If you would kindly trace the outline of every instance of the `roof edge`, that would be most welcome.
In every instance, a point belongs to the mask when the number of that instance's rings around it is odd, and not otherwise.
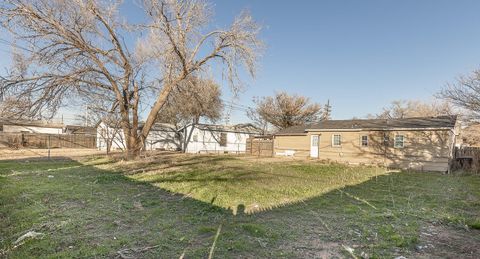
[[[455,128],[453,127],[439,127],[419,128],[402,128],[398,127],[400,128],[382,128],[384,129],[378,128],[370,128],[350,129],[305,129],[305,131],[310,132],[321,132],[340,131],[356,132],[361,131],[411,131],[432,130],[450,130]]]

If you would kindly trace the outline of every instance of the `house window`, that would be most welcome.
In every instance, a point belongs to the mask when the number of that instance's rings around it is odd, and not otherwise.
[[[361,135],[361,146],[363,147],[367,147],[368,145],[368,137],[367,135],[363,135],[362,137]]]
[[[405,139],[404,135],[397,135],[395,136],[394,147],[397,148],[403,148],[404,146]]]
[[[334,134],[332,137],[332,146],[335,147],[340,147],[341,145],[341,135],[337,134]]]
[[[198,136],[196,133],[194,136],[193,134],[192,140],[193,138],[193,142],[197,142],[198,140]]]
[[[221,133],[220,138],[220,146],[225,147],[227,146],[227,133]]]

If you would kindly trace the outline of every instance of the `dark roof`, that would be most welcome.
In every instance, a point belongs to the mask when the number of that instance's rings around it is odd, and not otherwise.
[[[299,126],[294,126],[283,129],[274,134],[275,135],[305,135],[307,134],[306,129],[309,126],[307,125],[297,125]]]
[[[88,126],[72,125],[66,125],[65,128],[66,131],[70,131],[73,133],[89,133],[93,134],[96,133],[96,129],[97,128]]]
[[[150,130],[151,131],[165,131],[176,132],[175,126],[171,124],[163,123],[159,123],[157,122],[153,124]],[[120,129],[122,128],[121,123],[119,123],[116,125],[113,123],[106,123],[104,120],[103,123],[106,125],[110,128]],[[145,122],[139,122],[139,130],[141,130],[145,124]],[[98,128],[101,124],[102,123],[101,121],[96,127]]]
[[[176,129],[174,125],[166,123],[159,123],[157,122],[152,125],[151,131],[163,131],[176,132]],[[139,123],[140,125],[138,126],[142,129],[145,123],[141,122],[143,123]]]
[[[305,134],[309,131],[324,130],[384,130],[407,129],[442,129],[449,128],[453,129],[455,127],[457,116],[422,117],[395,119],[370,119],[360,120],[356,119],[352,120],[330,120],[312,124],[290,127],[279,131],[274,135],[301,135]]]
[[[243,123],[245,124],[227,125],[205,124],[196,124],[195,127],[201,130],[211,131],[228,132],[242,133],[251,134],[258,134],[262,131],[250,123]]]

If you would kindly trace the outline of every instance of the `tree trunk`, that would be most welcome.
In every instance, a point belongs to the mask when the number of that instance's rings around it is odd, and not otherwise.
[[[138,136],[138,134],[137,129],[132,128],[129,132],[128,136],[125,136],[127,144],[127,148],[126,157],[127,160],[138,158],[140,155],[142,147],[142,142]]]
[[[158,97],[147,118],[140,134],[140,139],[141,137],[142,142],[145,141],[155,121],[160,110],[162,109],[166,102],[168,97],[174,88],[176,87],[177,83],[186,78],[187,74],[186,74],[179,78],[178,78],[176,82],[173,82],[165,85]]]
[[[113,140],[109,140],[108,137],[106,142],[107,148],[106,146],[107,150],[106,151],[107,155],[110,153]]]
[[[187,127],[185,127],[185,133],[183,149],[183,153],[186,153],[187,148],[192,136],[194,129],[195,131],[195,125],[197,124],[193,123],[191,125],[191,129],[187,135]]]

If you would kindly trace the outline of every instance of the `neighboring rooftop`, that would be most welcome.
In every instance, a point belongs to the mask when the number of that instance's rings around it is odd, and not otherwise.
[[[244,123],[246,124],[226,125],[205,124],[196,124],[195,127],[202,130],[213,131],[231,132],[240,133],[254,134],[258,134],[262,131],[250,123]]]
[[[0,119],[0,125],[6,125],[25,126],[33,126],[37,127],[54,128],[64,128],[65,125],[62,123],[54,123],[46,121],[40,120],[29,121],[27,120],[20,120],[4,119]]]
[[[66,125],[65,128],[65,132],[73,134],[96,134],[96,129],[97,128],[88,126],[72,125]]]
[[[303,135],[310,131],[341,130],[377,130],[412,129],[454,129],[457,119],[457,115],[452,116],[422,117],[395,119],[365,119],[361,120],[357,119],[351,120],[329,120],[307,125],[293,126],[279,131],[274,135]]]
[[[195,127],[201,130],[212,131],[233,132],[237,133],[256,134],[260,134],[261,130],[256,127],[252,124],[248,123],[243,124],[229,125],[206,124],[200,123],[202,124],[195,124]],[[193,124],[189,124],[177,130],[174,125],[166,123],[162,123],[156,122],[152,127],[151,131],[181,131],[188,127]],[[139,126],[140,130],[145,123],[140,121]],[[120,128],[120,125],[116,126],[116,127]],[[110,125],[109,125],[109,127],[115,127]]]

